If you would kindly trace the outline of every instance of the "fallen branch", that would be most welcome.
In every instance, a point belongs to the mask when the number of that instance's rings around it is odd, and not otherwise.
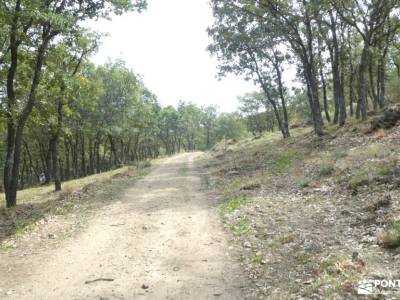
[[[98,279],[87,281],[85,281],[85,284],[89,284],[100,281],[105,281],[110,282],[114,281],[114,279],[108,278],[98,278]]]

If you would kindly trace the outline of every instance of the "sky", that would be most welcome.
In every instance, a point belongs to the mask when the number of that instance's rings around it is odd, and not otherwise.
[[[229,112],[236,110],[238,103],[236,97],[258,89],[251,82],[247,82],[242,78],[232,75],[219,81],[216,77],[218,61],[211,57],[205,48],[212,42],[205,29],[213,23],[212,11],[207,0],[148,0],[148,9],[140,13],[132,13],[113,17],[111,21],[101,20],[89,25],[94,30],[109,34],[104,37],[98,53],[93,57],[93,61],[98,64],[104,63],[109,59],[115,59],[120,58],[126,61],[128,66],[141,75],[145,84],[158,98],[162,105],[176,105],[180,100],[193,102],[201,106],[216,105],[220,111]]]

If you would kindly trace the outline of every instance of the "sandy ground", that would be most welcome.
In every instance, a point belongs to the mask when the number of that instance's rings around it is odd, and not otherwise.
[[[201,180],[193,162],[200,153],[190,153],[169,158],[142,180],[126,191],[125,196],[113,204],[98,211],[85,230],[73,238],[62,241],[56,248],[24,257],[15,256],[12,251],[0,254],[0,299],[11,299],[152,299],[242,299],[240,276],[240,268],[227,253],[227,239],[223,232],[215,204],[201,189]],[[99,280],[92,282],[97,279],[112,279],[112,281]]]

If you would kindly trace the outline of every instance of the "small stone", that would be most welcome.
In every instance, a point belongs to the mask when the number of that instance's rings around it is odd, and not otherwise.
[[[243,244],[244,247],[247,248],[251,248],[252,246],[250,242],[249,241],[245,241]]]
[[[361,239],[361,243],[369,244],[370,243],[374,243],[375,241],[375,237],[371,236],[365,236]]]
[[[224,293],[214,293],[213,296],[218,297],[219,297]]]
[[[233,171],[235,170],[227,172],[228,175],[239,175],[239,172],[237,171]]]
[[[148,285],[144,284],[142,284],[141,288],[146,290],[150,287]]]

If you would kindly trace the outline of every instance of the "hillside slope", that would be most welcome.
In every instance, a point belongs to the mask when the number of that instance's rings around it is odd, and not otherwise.
[[[221,202],[221,212],[227,229],[231,231],[233,244],[240,253],[240,259],[247,275],[254,282],[247,298],[276,299],[357,299],[358,281],[366,279],[399,279],[399,251],[396,247],[400,240],[400,226],[393,221],[400,219],[399,201],[400,167],[398,163],[400,156],[400,127],[395,127],[389,130],[380,130],[365,135],[367,124],[353,124],[340,129],[330,128],[325,136],[317,138],[306,128],[296,129],[292,138],[283,141],[279,135],[267,135],[259,139],[249,139],[241,141],[224,141],[203,159],[202,164],[208,173],[207,182]]]

